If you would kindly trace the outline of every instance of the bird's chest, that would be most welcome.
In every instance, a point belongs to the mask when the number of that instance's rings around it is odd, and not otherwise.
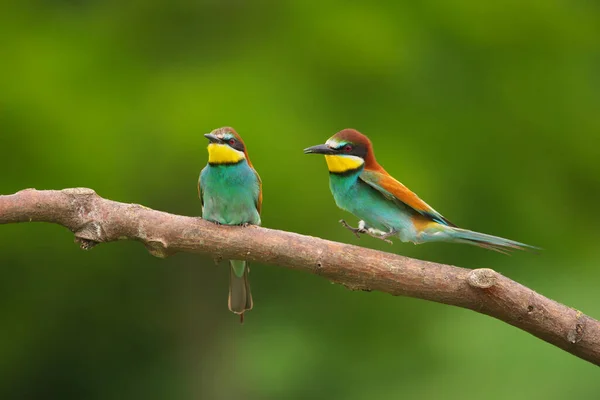
[[[353,213],[356,215],[368,207],[372,200],[368,189],[358,180],[358,176],[347,176],[332,174],[330,174],[330,188],[336,203],[338,207]]]
[[[250,167],[243,165],[207,166],[200,177],[204,206],[203,211],[203,218],[224,224],[233,225],[247,223],[260,224],[260,218],[256,206],[259,190],[258,181],[254,172]]]

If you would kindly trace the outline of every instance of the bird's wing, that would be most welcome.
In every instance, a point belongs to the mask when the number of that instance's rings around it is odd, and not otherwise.
[[[456,226],[444,217],[421,199],[413,192],[401,183],[388,174],[382,172],[369,170],[365,170],[360,174],[360,179],[381,193],[386,198],[397,203],[401,203],[411,208],[422,215],[444,225],[452,226]]]
[[[263,195],[262,192],[262,181],[258,173],[253,169],[257,179],[258,187],[258,195],[255,201],[256,207],[259,214],[261,214],[262,206]]]
[[[197,186],[198,194],[202,204],[202,208],[204,205],[203,195],[202,186],[202,177],[206,167],[203,169],[202,169],[199,177]]]

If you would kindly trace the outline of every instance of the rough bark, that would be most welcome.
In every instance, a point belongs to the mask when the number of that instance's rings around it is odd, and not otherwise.
[[[101,198],[92,189],[76,188],[57,191],[27,189],[12,195],[0,196],[0,223],[45,222],[60,224],[74,232],[76,240],[83,249],[88,249],[99,243],[121,240],[141,241],[152,255],[163,258],[175,252],[205,253],[217,258],[243,259],[306,271],[343,285],[352,290],[376,290],[395,295],[408,296],[465,308],[497,318],[596,365],[600,365],[600,323],[579,311],[551,300],[520,284],[490,269],[467,269],[408,258],[397,255],[288,232],[257,227],[216,226],[199,218],[175,215],[150,209],[140,205],[121,203]]]

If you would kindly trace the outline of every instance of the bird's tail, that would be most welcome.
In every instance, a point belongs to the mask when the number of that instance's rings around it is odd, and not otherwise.
[[[230,279],[228,304],[230,311],[240,315],[240,322],[243,323],[244,317],[244,312],[252,309],[253,304],[248,276],[249,268],[246,261],[236,260],[230,260]]]
[[[515,250],[520,250],[535,251],[540,250],[540,248],[532,246],[519,242],[491,235],[454,227],[448,227],[446,225],[444,230],[451,242],[465,243],[492,250],[502,253],[507,254]]]

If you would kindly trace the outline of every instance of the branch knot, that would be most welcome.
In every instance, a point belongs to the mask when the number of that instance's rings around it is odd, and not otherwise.
[[[473,270],[468,274],[467,279],[468,284],[473,287],[485,289],[494,286],[497,282],[499,274],[495,271],[491,269],[487,268],[482,268]]]
[[[75,196],[85,196],[94,195],[97,193],[92,189],[88,188],[84,188],[78,187],[80,188],[71,188],[63,189],[62,192],[68,195]]]
[[[150,253],[152,255],[159,258],[167,258],[170,254],[167,244],[161,239],[152,239],[154,240],[149,240],[144,243],[146,248]]]
[[[567,336],[567,340],[572,344],[576,344],[582,340],[585,332],[585,315],[579,311],[576,312],[577,320],[574,328],[568,331]]]

